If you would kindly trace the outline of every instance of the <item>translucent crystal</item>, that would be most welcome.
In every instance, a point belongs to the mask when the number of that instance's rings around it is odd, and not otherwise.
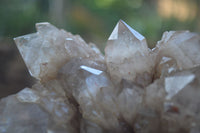
[[[200,107],[198,106],[200,103],[199,99],[200,97],[200,91],[199,87],[200,83],[200,67],[199,67],[191,69],[180,72],[178,72],[166,78],[173,78],[173,81],[165,82],[165,87],[166,91],[172,90],[172,88],[175,90],[169,93],[168,94],[164,103],[164,107],[162,113],[162,118],[161,116],[163,123],[163,131],[176,132],[193,132],[198,129],[200,122]],[[182,81],[180,84],[180,80]]]
[[[149,49],[144,37],[121,20],[120,20],[114,29],[108,41],[105,51],[105,58],[95,44],[91,43],[87,44],[81,37],[59,29],[48,23],[40,23],[36,24],[37,32],[35,33],[15,38],[19,50],[32,76],[38,79],[38,82],[30,88],[26,88],[14,95],[9,96],[0,100],[0,132],[3,133],[101,133],[200,133],[200,88],[199,90],[200,83],[200,35],[186,31],[175,31],[165,32],[161,40],[153,50]]]
[[[104,133],[105,131],[100,127],[94,123],[84,119],[81,121],[81,127],[80,132],[83,133],[95,133],[93,132],[98,133]]]
[[[134,81],[139,84],[145,86],[152,82],[152,72],[154,65],[154,59],[150,49],[148,49],[147,45],[146,40],[143,36],[126,24],[124,21],[120,20],[117,24],[115,28],[109,38],[105,50],[105,56],[107,67],[112,79],[118,82],[119,82],[123,79]]]
[[[154,83],[153,83],[145,88],[143,99],[139,109],[137,110],[137,114],[134,120],[134,125],[133,125],[135,133],[154,133],[161,132],[160,127],[161,127],[160,114],[163,108],[163,103],[165,100],[166,93],[163,84],[163,79],[161,78],[162,79],[155,80]]]
[[[122,84],[121,89],[122,89],[118,96],[116,96],[117,105],[121,114],[122,118],[130,125],[132,125],[134,122],[134,120],[138,114],[138,110],[139,110],[142,104],[144,95],[144,90],[140,87],[136,85],[125,80],[124,80],[120,83]]]
[[[185,69],[192,68],[195,66],[200,64],[200,53],[199,55],[200,47],[200,37],[198,34],[189,32],[190,31],[172,31],[168,32],[165,32],[162,37],[162,38],[158,43],[155,49],[156,52],[158,52],[158,56],[157,57],[158,59],[163,57],[163,56],[167,57],[171,57],[171,58],[176,60],[178,68],[181,69]]]
[[[168,94],[166,98],[166,99],[170,99],[176,94],[180,91],[187,85],[194,80],[195,76],[196,75],[190,74],[186,75],[183,75],[170,77],[166,77],[165,80],[165,87],[166,91]]]
[[[77,122],[78,121],[74,120],[76,114],[76,108],[68,102],[68,100],[65,96],[64,92],[57,82],[58,81],[51,81],[45,84],[37,84],[33,86],[33,89],[27,88],[24,89],[15,95],[10,96],[1,100],[0,105],[0,132],[3,133],[35,133],[54,132],[65,133],[70,132],[74,133],[77,132]],[[62,90],[62,94],[57,93]]]
[[[114,101],[112,99],[112,95],[111,95],[104,93],[105,95],[102,97],[102,92],[105,89],[103,88],[108,89],[113,87],[111,82],[104,71],[105,71],[105,66],[103,65],[97,64],[99,63],[86,59],[82,59],[78,58],[72,60],[65,65],[63,67],[60,71],[59,75],[60,79],[64,79],[63,84],[67,83],[68,89],[70,90],[65,90],[72,93],[72,95],[76,100],[80,106],[81,112],[83,116],[86,120],[89,120],[98,124],[104,127],[109,130],[110,129],[119,127],[119,124],[116,116],[111,114],[116,112]],[[99,98],[107,97],[106,101],[101,101],[100,105],[100,100]],[[112,106],[114,108],[109,108]]]
[[[162,59],[161,57],[159,61],[158,59],[155,69],[156,69],[154,78],[156,79],[159,78],[167,76],[171,73],[172,73],[179,69],[177,65],[177,64],[176,60],[170,57],[167,57],[163,56]]]
[[[58,29],[52,25],[46,22],[42,23],[37,23],[36,25],[37,33],[35,33],[19,37],[18,37],[14,39],[21,54],[28,68],[31,75],[36,78],[40,80],[46,80],[55,78],[58,70],[60,67],[72,58],[77,57],[91,57],[95,56],[97,60],[102,57],[98,56],[93,49],[88,46],[80,36],[75,36],[63,30]]]

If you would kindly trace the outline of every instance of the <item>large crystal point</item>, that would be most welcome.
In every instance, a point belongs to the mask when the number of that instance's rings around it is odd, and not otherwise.
[[[77,57],[87,57],[94,58],[97,60],[101,60],[102,62],[102,57],[99,55],[91,48],[85,42],[80,36],[75,36],[70,33],[66,32],[67,31],[57,29],[57,28],[49,23],[45,22],[43,23],[37,23],[36,25],[37,33],[35,33],[19,37],[18,37],[14,39],[21,54],[28,68],[31,75],[36,78],[40,80],[46,80],[51,79],[56,77],[57,72],[60,67],[72,58]]]
[[[165,32],[162,37],[162,38],[158,43],[154,51],[158,53],[157,60],[157,61],[164,56],[167,57],[169,57],[175,60],[179,69],[186,69],[191,68],[195,66],[200,64],[200,53],[199,55],[200,47],[200,35],[196,34],[197,33],[192,33],[188,31],[172,31],[168,32]]]
[[[147,46],[146,39],[139,33],[126,24],[124,21],[120,20],[117,24],[109,38],[105,50],[105,57],[108,70],[113,80],[119,82],[123,79],[133,81],[143,86],[145,86],[151,82],[152,80],[152,72],[154,64],[154,60],[153,56]]]
[[[43,77],[48,78],[52,78],[56,72],[57,71],[57,67],[61,65],[68,57],[67,53],[65,51],[64,46],[65,38],[57,28],[52,25],[48,23],[38,23],[36,25],[38,32],[36,33],[31,34],[15,38],[15,41],[20,52],[32,76],[38,79],[42,79]]]

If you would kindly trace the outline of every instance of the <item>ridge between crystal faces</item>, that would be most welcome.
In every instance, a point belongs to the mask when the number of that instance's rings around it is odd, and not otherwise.
[[[199,91],[199,70],[200,56],[199,52],[200,48],[200,38],[197,34],[186,31],[175,31],[165,32],[161,40],[153,50],[148,48],[145,37],[127,25],[124,21],[120,20],[117,24],[109,38],[105,50],[105,58],[95,45],[91,43],[88,45],[81,37],[59,29],[48,23],[40,23],[36,24],[37,32],[35,33],[15,38],[17,46],[32,76],[40,81],[30,89],[26,88],[14,96],[10,96],[0,102],[3,109],[13,111],[8,107],[13,107],[19,112],[24,112],[29,116],[27,120],[21,115],[17,117],[8,113],[0,113],[5,121],[8,119],[20,121],[18,124],[11,122],[4,130],[10,132],[16,132],[19,127],[27,131],[32,130],[36,132],[44,131],[51,132],[94,133],[115,132],[119,133],[123,132],[127,133],[160,132],[190,132],[198,130],[200,123],[199,112],[200,108],[198,106],[200,103],[193,98],[200,98]],[[38,129],[33,129],[29,126],[23,127],[24,122],[38,121],[37,116],[31,112],[30,108],[41,114],[44,121],[38,125]],[[5,103],[11,106],[4,106]],[[13,98],[15,102],[12,102]]]

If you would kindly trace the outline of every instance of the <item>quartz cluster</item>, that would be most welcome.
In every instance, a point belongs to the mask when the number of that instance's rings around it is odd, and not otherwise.
[[[186,31],[175,31],[165,32],[163,36],[154,49],[149,49],[145,37],[127,25],[124,21],[120,20],[117,24],[109,38],[105,50],[105,57],[93,43],[87,44],[81,37],[59,29],[48,23],[36,23],[37,32],[32,34],[18,37],[14,39],[31,75],[37,79],[37,83],[30,88],[26,88],[14,95],[1,99],[0,104],[0,133],[200,133],[200,35]]]

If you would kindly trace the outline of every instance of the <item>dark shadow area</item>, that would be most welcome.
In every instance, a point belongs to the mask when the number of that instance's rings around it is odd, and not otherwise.
[[[0,68],[0,98],[8,95],[13,94],[17,92],[26,87],[31,87],[32,83],[33,85],[34,80],[29,74],[27,69],[13,41],[9,39],[4,39],[6,40],[0,40],[0,46],[1,44],[0,51],[0,63],[1,61]]]

